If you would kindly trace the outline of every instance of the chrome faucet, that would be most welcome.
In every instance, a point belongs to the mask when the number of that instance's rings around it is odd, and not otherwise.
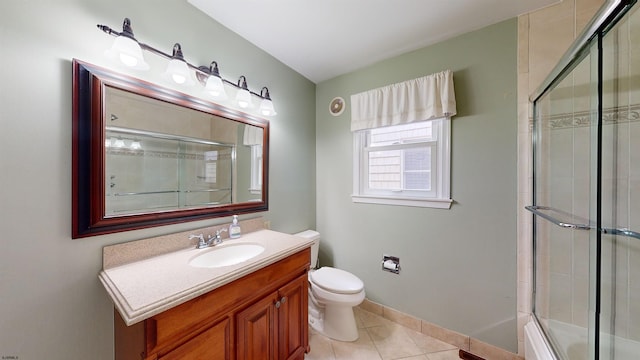
[[[222,232],[226,232],[227,230],[228,229],[225,228],[217,230],[215,235],[213,238],[210,234],[208,238],[210,240],[207,242],[211,242],[211,245],[209,246],[214,246],[222,243],[223,241],[221,235]]]
[[[196,244],[196,249],[200,249],[217,245],[222,243],[223,241],[221,235],[222,232],[226,232],[228,230],[226,229],[219,229],[218,231],[217,229],[215,236],[209,235],[208,234],[208,238],[205,242],[203,234],[197,235],[193,235],[193,234],[189,236],[189,239],[198,238],[199,240],[197,246]]]
[[[198,249],[206,247],[206,242],[205,242],[203,234],[195,235],[196,234],[193,234],[189,235],[189,240],[191,240],[195,238],[199,239],[198,243],[196,246],[197,250]]]

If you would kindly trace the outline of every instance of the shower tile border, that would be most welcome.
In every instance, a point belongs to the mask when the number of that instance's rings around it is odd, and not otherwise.
[[[553,130],[581,127],[587,127],[592,125],[591,117],[592,115],[592,111],[577,111],[572,113],[556,114],[542,117],[543,120],[548,120],[543,122],[544,126]],[[640,105],[628,105],[619,107],[604,109],[602,116],[604,125],[636,122],[640,121]],[[533,117],[528,121],[533,122]]]

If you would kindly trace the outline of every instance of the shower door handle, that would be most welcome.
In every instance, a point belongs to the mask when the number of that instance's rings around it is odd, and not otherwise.
[[[557,213],[566,217],[575,218],[577,217],[572,214],[556,209],[550,207],[542,206],[525,206],[525,208],[535,214],[561,227],[566,228],[578,230],[591,230],[593,227],[589,225],[587,220],[584,221],[587,223],[577,223],[565,221],[559,219],[544,212],[544,211],[553,212]]]
[[[567,217],[576,218],[574,215],[554,208],[542,206],[527,206],[524,208],[535,214],[561,227],[576,230],[587,230],[596,229],[596,227],[591,225],[586,224],[588,221],[584,224],[575,223],[563,221],[542,211],[554,212]],[[624,228],[620,229],[614,228],[600,228],[599,231],[604,234],[630,237],[640,240],[640,233]]]

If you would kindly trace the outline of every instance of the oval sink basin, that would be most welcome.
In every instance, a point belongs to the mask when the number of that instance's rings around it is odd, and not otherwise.
[[[256,244],[239,244],[235,245],[229,245],[222,247],[212,249],[191,259],[188,264],[195,267],[215,268],[234,265],[248,260],[260,254],[264,251],[264,247]]]

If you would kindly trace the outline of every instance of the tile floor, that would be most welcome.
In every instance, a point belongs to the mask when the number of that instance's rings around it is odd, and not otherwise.
[[[394,359],[417,360],[459,360],[459,349],[454,346],[397,324],[382,317],[356,307],[354,310],[359,330],[359,339],[354,342],[340,342],[329,339],[310,329],[310,353],[305,356],[305,360],[390,360]]]

